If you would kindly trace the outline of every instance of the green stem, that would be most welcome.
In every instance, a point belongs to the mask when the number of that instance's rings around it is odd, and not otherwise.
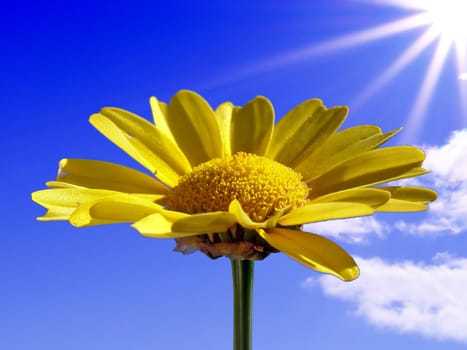
[[[252,350],[252,306],[253,286],[254,264],[252,260],[231,259],[234,294],[234,350]]]

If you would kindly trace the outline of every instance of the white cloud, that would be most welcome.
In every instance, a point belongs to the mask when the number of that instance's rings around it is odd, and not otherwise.
[[[438,192],[439,198],[435,202],[431,204],[426,221],[419,223],[409,223],[402,221],[396,223],[395,228],[407,233],[418,235],[432,235],[445,233],[458,234],[467,229],[467,161],[464,160],[467,153],[467,129],[463,129],[453,133],[451,137],[446,144],[439,147],[425,147],[427,157],[424,166],[433,172],[417,181],[417,185],[425,186],[433,188]]]
[[[418,236],[433,236],[441,234],[444,232],[449,232],[455,234],[461,233],[463,228],[450,220],[450,219],[443,217],[429,217],[427,221],[423,221],[418,223],[408,223],[402,220],[396,221],[394,228],[404,233],[413,235]]]
[[[300,287],[307,289],[309,289],[317,285],[318,284],[317,279],[316,279],[313,277],[307,277],[305,280],[300,283]]]
[[[357,316],[364,317],[367,321],[375,326],[389,328],[404,333],[412,333],[442,340],[453,340],[467,343],[467,300],[466,296],[467,286],[467,258],[455,258],[446,253],[441,253],[436,255],[431,264],[425,264],[408,261],[394,264],[387,263],[379,258],[366,259],[360,258],[356,259],[360,266],[362,271],[360,278],[350,283],[345,283],[329,276],[321,277],[318,282],[325,294],[354,304]],[[316,284],[305,280],[301,285],[306,288]]]
[[[467,162],[464,161],[465,156],[465,152],[467,149],[467,129],[463,129],[454,132],[448,141],[448,143],[440,147],[426,147],[427,158],[424,164],[429,167],[438,177],[443,178],[451,182],[455,182],[465,180],[467,180]]]
[[[410,185],[431,188],[437,191],[439,196],[437,200],[430,204],[430,208],[422,220],[414,221],[399,220],[394,223],[382,221],[378,215],[368,217],[329,221],[305,225],[304,230],[328,236],[348,243],[359,244],[368,242],[369,238],[376,237],[382,238],[387,233],[394,229],[404,233],[419,236],[432,236],[444,234],[458,234],[467,230],[467,162],[464,158],[467,153],[467,128],[454,132],[446,144],[439,146],[432,146],[422,147],[427,155],[424,167],[430,170],[430,174],[421,177],[397,182],[393,185]]]
[[[385,233],[389,231],[389,226],[379,221],[373,216],[370,217],[365,217],[337,220],[308,224],[303,227],[305,231],[316,233],[337,239],[338,240],[356,244],[366,243],[369,236],[383,237]]]

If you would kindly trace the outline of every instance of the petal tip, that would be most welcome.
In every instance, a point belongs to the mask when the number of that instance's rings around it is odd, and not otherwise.
[[[358,278],[360,274],[360,270],[358,266],[356,265],[353,266],[348,268],[347,268],[341,271],[340,272],[338,277],[344,281],[349,282],[354,280]]]

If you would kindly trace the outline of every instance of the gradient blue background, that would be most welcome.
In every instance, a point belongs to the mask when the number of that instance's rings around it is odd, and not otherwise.
[[[397,8],[377,7],[354,1],[40,1],[3,1],[0,16],[0,68],[1,132],[2,221],[0,252],[0,349],[10,350],[231,349],[231,279],[228,259],[212,261],[200,254],[185,256],[173,252],[173,241],[145,239],[126,225],[77,229],[66,223],[40,223],[34,220],[44,212],[30,200],[30,192],[44,188],[44,182],[54,178],[59,160],[66,157],[101,159],[137,167],[136,163],[100,135],[88,122],[88,116],[105,106],[118,106],[150,118],[149,97],[153,95],[166,102],[178,89],[187,88],[201,93],[213,106],[228,99],[239,105],[260,94],[272,99],[278,118],[300,101],[319,96],[327,106],[349,104],[351,112],[345,126],[374,122],[389,131],[405,124],[435,47],[435,42],[382,90],[360,106],[352,105],[357,96],[421,34],[421,28],[372,42],[298,60],[267,66],[272,60],[331,39],[400,18],[408,13]],[[448,340],[442,341],[373,326],[352,314],[350,305],[325,295],[319,288],[307,289],[299,286],[308,276],[318,276],[279,253],[256,265],[254,312],[254,349],[465,349],[465,343]],[[466,116],[460,108],[457,75],[453,55],[448,56],[422,125],[413,143],[439,145],[446,141],[451,131],[465,127]],[[466,235],[422,239],[396,234],[361,245],[342,244],[349,252],[362,256],[379,256],[390,259],[430,259],[436,252],[446,251],[465,256]]]

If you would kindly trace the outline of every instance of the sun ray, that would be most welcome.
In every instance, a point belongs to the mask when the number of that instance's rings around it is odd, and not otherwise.
[[[467,9],[467,0],[409,0],[360,0],[371,5],[390,6],[409,11],[409,15],[386,23],[340,36],[317,44],[308,45],[274,55],[268,58],[236,70],[230,71],[228,75],[219,75],[213,80],[206,82],[200,89],[210,89],[244,79],[259,75],[285,67],[308,61],[317,57],[363,45],[382,39],[400,34],[421,27],[425,29],[421,36],[398,56],[395,61],[387,67],[375,81],[356,97],[352,105],[353,107],[361,105],[383,88],[398,75],[428,47],[433,41],[438,40],[438,44],[434,51],[433,55],[409,113],[406,140],[414,140],[422,127],[427,109],[434,92],[451,47],[453,47],[456,55],[459,89],[463,120],[467,125],[467,85],[465,75],[467,71],[467,22],[465,18],[463,9]]]
[[[408,48],[373,82],[358,96],[352,104],[352,108],[357,108],[367,101],[371,97],[384,87],[393,79],[408,65],[431,43],[436,39],[436,34],[434,30],[429,29],[421,36]]]
[[[420,131],[422,125],[426,116],[426,111],[439,79],[443,66],[450,48],[450,41],[442,38],[439,42],[431,61],[424,79],[422,82],[414,104],[409,114],[409,116],[405,124],[406,126],[406,132],[403,141],[407,142],[411,142],[415,141]]]
[[[423,14],[420,14],[408,17],[363,30],[345,35],[326,42],[299,50],[297,50],[290,55],[290,57],[295,57],[300,60],[308,58],[307,56],[310,55],[323,54],[364,44],[380,39],[407,31],[427,24],[429,19]]]
[[[415,138],[423,124],[426,110],[433,95],[442,69],[446,62],[448,52],[451,47],[455,51],[459,88],[458,88],[462,119],[464,126],[467,122],[467,84],[461,79],[462,75],[467,73],[467,0],[414,0],[410,1],[398,0],[379,0],[375,3],[379,5],[392,6],[413,10],[425,15],[427,17],[430,30],[434,31],[439,40],[439,44],[434,54],[411,111],[409,119],[408,132],[405,134],[406,138]]]
[[[329,53],[362,45],[381,39],[402,33],[429,24],[429,17],[425,14],[416,14],[373,27],[344,35],[338,37],[321,43],[306,46],[280,54],[275,55],[269,58],[234,71],[225,76],[206,82],[201,89],[208,89],[237,81],[271,71],[286,66],[306,61]]]
[[[459,97],[461,108],[461,117],[464,128],[467,126],[467,41],[464,42],[459,44],[457,52],[456,51],[457,70],[459,73],[458,79],[459,91]]]

